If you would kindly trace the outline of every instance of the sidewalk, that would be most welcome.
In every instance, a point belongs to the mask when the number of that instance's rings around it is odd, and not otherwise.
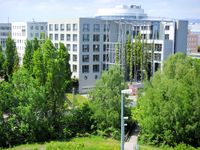
[[[135,150],[135,149],[137,142],[139,132],[139,128],[137,126],[133,131],[130,138],[126,143],[125,141],[125,150]]]

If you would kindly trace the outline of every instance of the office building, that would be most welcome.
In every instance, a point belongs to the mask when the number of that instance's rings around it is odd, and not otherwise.
[[[188,22],[183,20],[177,20],[158,18],[148,18],[143,9],[139,6],[133,5],[129,6],[118,6],[113,9],[102,9],[98,10],[95,18],[79,18],[75,19],[53,20],[48,21],[48,36],[57,48],[60,41],[65,44],[68,49],[70,56],[70,63],[72,72],[72,78],[75,77],[79,79],[79,93],[85,93],[89,89],[94,87],[96,81],[100,76],[103,70],[107,69],[111,65],[115,63],[115,52],[116,44],[120,45],[119,52],[120,64],[124,65],[124,48],[128,33],[134,43],[135,37],[139,32],[142,37],[142,42],[146,42],[148,44],[153,44],[154,50],[154,58],[152,66],[154,72],[156,70],[162,65],[162,63],[168,56],[177,52],[187,53],[187,40]]]
[[[3,50],[5,50],[6,46],[6,40],[9,34],[11,34],[11,23],[0,23],[0,45],[1,45]]]
[[[45,36],[47,33],[47,23],[45,22],[38,22],[32,21],[34,22],[13,22],[12,25],[12,39],[15,41],[17,50],[19,57],[19,63],[22,64],[23,57],[25,50],[25,46],[26,40],[33,40],[35,36],[38,39],[40,39],[40,35],[42,32]]]

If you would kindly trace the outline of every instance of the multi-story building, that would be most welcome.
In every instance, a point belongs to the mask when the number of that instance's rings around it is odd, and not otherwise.
[[[40,39],[40,34],[43,33],[46,37],[47,31],[47,22],[38,22],[32,21],[34,22],[13,22],[12,25],[12,37],[16,44],[17,51],[19,56],[19,63],[22,64],[23,57],[25,50],[25,46],[26,40],[33,40],[35,36],[38,39]]]
[[[194,34],[198,35],[198,45],[200,45],[200,23],[190,23],[189,26],[190,27],[188,27],[192,34]]]
[[[3,50],[5,50],[6,46],[6,40],[9,34],[11,34],[11,23],[0,23],[0,45],[1,45]]]
[[[142,42],[153,45],[154,50],[154,58],[152,66],[153,70],[156,70],[168,56],[177,52],[182,52],[186,53],[187,47],[187,35],[188,25],[187,21],[175,20],[170,20],[159,18],[148,18],[140,6],[132,5],[130,6],[119,6],[113,9],[104,9],[99,10],[95,18],[83,18],[59,20],[50,20],[48,23],[48,35],[57,48],[59,42],[64,43],[68,49],[70,56],[70,63],[72,72],[72,77],[75,77],[79,79],[79,92],[84,93],[94,86],[95,82],[100,76],[103,70],[107,69],[108,65],[115,63],[115,52],[116,44],[120,44],[119,53],[120,62],[123,66],[124,60],[124,48],[128,33],[134,43],[135,37],[139,32],[142,37]]]
[[[198,45],[199,35],[197,34],[192,33],[189,29],[187,37],[187,52],[192,53],[197,53],[198,51]]]

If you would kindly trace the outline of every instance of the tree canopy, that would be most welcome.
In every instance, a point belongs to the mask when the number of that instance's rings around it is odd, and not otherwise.
[[[139,95],[137,108],[133,110],[133,118],[138,121],[141,128],[141,133],[140,140],[147,143],[151,144],[153,143],[158,145],[161,144],[167,144],[173,146],[182,142],[194,146],[200,146],[200,108],[199,110],[200,102],[200,60],[190,58],[183,54],[178,54],[171,56],[164,64],[163,70],[158,70],[150,81],[145,83],[145,86],[143,90]]]

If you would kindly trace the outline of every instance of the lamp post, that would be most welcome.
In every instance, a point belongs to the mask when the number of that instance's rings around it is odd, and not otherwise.
[[[121,150],[124,150],[124,94],[131,94],[132,92],[132,90],[130,89],[124,89],[126,90],[121,90]]]

